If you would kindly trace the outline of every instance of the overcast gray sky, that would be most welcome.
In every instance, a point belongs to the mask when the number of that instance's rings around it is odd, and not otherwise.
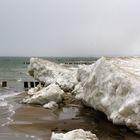
[[[140,55],[140,0],[0,0],[0,56],[67,56],[88,56],[117,55]]]

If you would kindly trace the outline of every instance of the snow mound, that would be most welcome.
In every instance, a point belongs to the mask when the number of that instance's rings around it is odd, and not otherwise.
[[[28,91],[29,96],[22,101],[25,103],[36,103],[48,106],[54,105],[50,104],[46,104],[52,101],[58,103],[62,101],[63,95],[65,91],[71,91],[76,94],[76,98],[82,101],[87,105],[95,109],[103,112],[107,115],[108,119],[113,121],[114,124],[119,124],[127,126],[135,132],[140,134],[140,58],[112,58],[108,59],[108,58],[103,57],[93,64],[88,66],[86,65],[79,66],[76,68],[71,68],[60,65],[49,61],[36,58],[32,58],[28,69],[31,76],[32,76],[37,80],[46,84],[43,88],[39,86],[35,88]]]
[[[48,109],[55,109],[59,106],[58,105],[56,102],[52,101],[50,101],[50,102],[42,106],[45,108]]]
[[[30,65],[28,66],[28,70],[29,74],[35,78],[37,80],[41,82],[45,83],[46,86],[53,83],[57,83],[64,91],[72,91],[77,83],[76,75],[77,71],[77,68],[71,68],[60,65],[53,62],[47,61],[48,60],[44,60],[37,58],[31,58],[30,61]]]
[[[138,58],[125,58],[123,59],[119,58],[109,59],[102,57],[104,58],[99,59],[94,65],[94,67],[88,78],[89,79],[85,78],[83,85],[83,92],[82,92],[78,95],[77,96],[78,99],[82,99],[86,104],[87,105],[103,112],[107,115],[108,119],[113,121],[113,123],[118,124],[126,125],[137,133],[140,133],[140,59]]]
[[[89,131],[85,131],[81,129],[77,129],[72,131],[66,133],[66,134],[61,133],[57,134],[59,133],[54,133],[53,131],[52,135],[51,140],[98,140],[98,139],[95,134],[93,134]]]
[[[48,86],[43,88],[40,90],[34,93],[34,95],[30,90],[30,95],[33,95],[31,96],[27,96],[27,97],[23,99],[23,103],[27,103],[32,104],[30,103],[35,104],[39,104],[43,105],[50,102],[51,101],[53,101],[57,103],[62,101],[63,95],[64,94],[63,90],[61,90],[59,86],[55,84],[52,84]],[[33,92],[33,89],[32,90]]]

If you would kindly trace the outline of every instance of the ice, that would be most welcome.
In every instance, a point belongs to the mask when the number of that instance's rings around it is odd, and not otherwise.
[[[51,101],[55,101],[57,103],[62,101],[63,94],[64,94],[63,90],[61,90],[59,86],[55,84],[50,84],[50,85],[41,89],[34,94],[31,95],[33,96],[28,96],[23,99],[23,103],[26,103],[39,104],[43,105],[50,102]]]
[[[50,109],[54,109],[58,108],[58,104],[56,102],[52,101],[50,101],[50,102],[42,106],[45,108]]]
[[[89,131],[85,131],[82,129],[75,129],[77,130],[70,131],[64,134],[65,133],[54,133],[53,131],[51,138],[51,140],[98,140],[98,139],[95,134],[93,134]]]
[[[121,58],[109,59],[103,57],[103,58],[99,59],[94,65],[94,67],[87,80],[87,77],[83,85],[83,92],[81,92],[78,96],[77,94],[77,98],[82,99],[86,104],[87,105],[103,112],[107,115],[108,119],[113,121],[114,124],[119,124],[126,125],[137,133],[140,133],[140,59],[138,58]]]
[[[30,90],[30,96],[23,101],[29,103],[34,103],[45,104],[51,101],[55,101],[57,103],[62,101],[63,96],[67,91],[72,92],[76,94],[76,98],[83,101],[86,105],[103,112],[108,116],[106,117],[115,124],[119,124],[128,126],[131,129],[137,133],[140,133],[140,58],[109,58],[102,57],[98,61],[91,65],[82,65],[75,68],[69,68],[46,60],[42,60],[37,58],[32,58],[29,67],[29,72],[35,79],[45,83],[45,87],[38,89],[39,88]]]

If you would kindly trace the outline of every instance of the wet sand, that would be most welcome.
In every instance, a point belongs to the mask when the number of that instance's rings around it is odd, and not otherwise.
[[[39,106],[26,105],[22,104],[24,105],[18,105],[20,106],[16,109],[16,113],[12,116],[13,122],[9,125],[8,129],[9,129],[20,136],[25,136],[20,138],[20,140],[25,139],[35,139],[50,140],[51,135],[52,131],[57,132],[66,132],[75,129],[83,128],[82,129],[91,131],[96,134],[99,139],[102,140],[140,140],[140,136],[139,136],[128,129],[127,127],[123,126],[118,126],[114,125],[109,121],[108,121],[106,117],[103,113],[93,110],[93,109],[80,106],[74,107],[64,107],[54,111],[46,109],[43,108]],[[15,99],[16,103],[22,96],[21,96]],[[17,140],[15,139],[13,138],[13,140]]]

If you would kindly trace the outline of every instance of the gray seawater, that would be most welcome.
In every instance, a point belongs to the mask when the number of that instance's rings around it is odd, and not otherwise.
[[[19,82],[27,80],[29,80],[32,78],[28,75],[27,70],[27,64],[24,63],[27,61],[29,61],[29,58],[25,58],[11,57],[0,57],[0,81],[7,81],[8,83],[8,87],[11,88],[19,88],[20,86],[21,85],[16,83]],[[16,84],[17,86],[14,85]]]
[[[32,77],[29,76],[27,72],[27,65],[23,62],[29,61],[29,58],[25,58],[9,57],[0,57],[0,83],[3,81],[7,81],[7,87],[3,88],[0,84],[0,127],[2,127],[6,125],[12,121],[11,118],[11,116],[15,113],[15,109],[13,104],[11,103],[9,99],[14,97],[14,96],[19,94],[20,92],[24,90],[23,86],[23,82],[26,80],[28,81],[32,80]]]
[[[11,131],[7,130],[6,126],[13,121],[12,120],[11,118],[13,114],[14,116],[15,111],[15,107],[11,99],[15,96],[19,94],[20,92],[24,90],[23,85],[24,80],[32,80],[32,79],[27,73],[27,66],[24,62],[29,60],[29,58],[25,58],[9,57],[0,57],[0,139],[6,139],[8,138],[8,134],[9,136],[10,134],[9,139],[12,135],[14,138],[14,134]],[[1,83],[3,82],[1,81],[7,81],[7,87],[2,87]]]

